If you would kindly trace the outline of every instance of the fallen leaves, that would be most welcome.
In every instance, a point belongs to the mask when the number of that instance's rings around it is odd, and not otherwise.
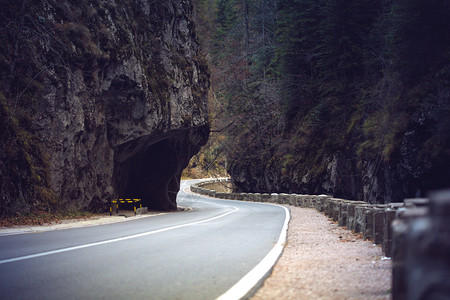
[[[47,224],[58,223],[63,220],[74,219],[83,219],[85,220],[95,216],[94,214],[87,212],[79,212],[67,211],[55,212],[37,211],[33,212],[24,214],[18,214],[0,219],[0,227],[10,227],[22,225],[29,225],[27,226],[36,225],[42,225]]]

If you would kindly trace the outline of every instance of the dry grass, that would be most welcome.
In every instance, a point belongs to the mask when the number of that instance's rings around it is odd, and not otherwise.
[[[10,227],[24,225],[41,225],[48,224],[57,223],[63,220],[75,219],[78,220],[86,220],[93,217],[98,216],[92,213],[86,212],[75,212],[71,211],[63,212],[53,212],[38,211],[25,214],[18,214],[14,216],[11,216],[0,219],[0,227]]]

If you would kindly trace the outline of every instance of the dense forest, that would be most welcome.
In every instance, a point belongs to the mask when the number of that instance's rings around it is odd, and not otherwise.
[[[197,0],[197,30],[210,64],[212,91],[210,101],[213,130],[212,142],[202,154],[214,160],[222,155],[237,190],[255,192],[325,193],[340,197],[377,203],[400,201],[405,197],[424,196],[429,190],[450,187],[450,1],[446,0],[313,0]]]

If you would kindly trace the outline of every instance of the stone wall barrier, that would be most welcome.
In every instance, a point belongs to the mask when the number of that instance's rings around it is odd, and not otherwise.
[[[219,182],[224,182],[224,180],[214,180],[197,183],[190,187],[193,192],[219,198],[260,202],[268,202],[316,209],[348,229],[358,233],[362,233],[364,238],[373,240],[375,244],[381,244],[384,254],[393,259],[392,281],[392,298],[398,300],[411,299],[450,299],[450,190],[433,194],[430,199],[422,198],[406,199],[400,203],[392,203],[385,205],[374,205],[359,201],[353,201],[333,198],[326,195],[275,194],[241,193],[223,193],[208,189],[208,185]]]
[[[227,179],[220,179],[200,182],[191,186],[191,191],[212,197],[244,201],[265,202],[297,206],[307,208],[314,208],[328,216],[331,219],[337,222],[339,226],[342,226],[357,233],[362,233],[364,238],[372,240],[377,244],[381,244],[384,252],[386,256],[390,256],[392,252],[392,246],[394,233],[391,225],[397,217],[399,208],[412,207],[425,207],[429,204],[428,199],[423,198],[417,199],[405,199],[404,203],[400,203],[385,205],[373,205],[360,201],[356,201],[334,198],[328,195],[309,195],[277,193],[270,194],[250,193],[225,193],[207,189],[209,185],[221,182],[225,183]]]

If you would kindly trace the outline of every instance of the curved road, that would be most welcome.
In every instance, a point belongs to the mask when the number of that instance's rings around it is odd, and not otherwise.
[[[215,199],[179,192],[177,200],[180,206],[192,208],[185,212],[169,213],[112,224],[46,232],[0,236],[0,299],[201,299],[236,299],[244,295],[270,268],[280,254],[289,216],[287,209],[276,205]],[[182,190],[187,187],[188,182],[182,182]]]

